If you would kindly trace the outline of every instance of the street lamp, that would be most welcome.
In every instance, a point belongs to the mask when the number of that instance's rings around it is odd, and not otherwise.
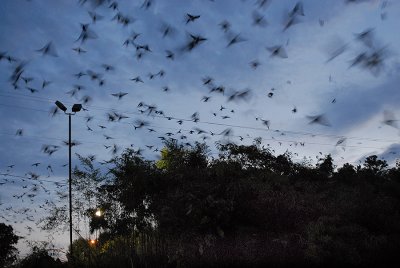
[[[95,214],[97,217],[101,217],[103,213],[102,212],[99,208],[95,213]]]
[[[71,115],[73,115],[78,112],[82,109],[82,105],[80,104],[74,104],[72,107],[72,113],[66,112],[67,110],[66,106],[59,101],[57,100],[55,103],[59,109],[61,109],[64,113],[68,115],[69,119],[69,141],[68,146],[69,144],[69,214],[70,234],[70,254],[73,259],[72,233],[72,185],[72,181],[71,156],[71,146],[72,148],[71,141]]]

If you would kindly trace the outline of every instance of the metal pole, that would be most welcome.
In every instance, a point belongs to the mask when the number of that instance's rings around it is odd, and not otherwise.
[[[69,114],[69,214],[70,234],[70,249],[71,259],[73,259],[73,254],[72,235],[72,176],[71,157],[71,115],[69,112],[68,116]]]

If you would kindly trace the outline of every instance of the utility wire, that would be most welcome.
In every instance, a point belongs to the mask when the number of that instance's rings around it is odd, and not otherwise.
[[[317,133],[307,132],[288,130],[268,129],[257,127],[244,126],[240,125],[220,123],[207,121],[203,121],[199,120],[197,123],[212,125],[216,125],[221,126],[238,128],[263,131],[276,132],[286,133],[298,135],[313,136],[327,137],[334,138],[343,138],[361,140],[365,140],[374,142],[378,141],[391,142],[399,142],[396,140],[391,140],[376,138],[372,138],[352,136],[341,135],[329,134]],[[151,114],[152,117],[154,117],[171,120],[179,120],[187,122],[194,122],[191,119],[179,118],[171,116],[163,116],[155,114]],[[36,97],[22,94],[20,96],[37,99],[45,101],[49,103],[53,103],[55,101],[47,98]],[[120,111],[113,109],[111,110],[126,114],[129,114],[143,116],[143,114],[139,112],[125,111]],[[110,111],[110,109],[108,108],[97,106],[87,105],[88,108],[92,108],[96,110],[106,111]],[[5,95],[0,92],[0,96],[10,97],[17,98],[17,97],[11,95]],[[35,109],[35,110],[49,113],[47,111],[41,110]],[[4,104],[0,104],[1,105],[10,107],[10,105]],[[27,109],[27,107],[17,107],[19,108],[23,108]],[[83,117],[85,116],[76,115],[79,117]],[[68,104],[72,104],[73,103],[65,102]]]

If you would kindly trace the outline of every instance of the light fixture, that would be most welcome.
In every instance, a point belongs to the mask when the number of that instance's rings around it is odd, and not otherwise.
[[[59,101],[56,101],[55,103],[59,109],[60,109],[64,112],[66,112],[67,108]]]
[[[72,107],[72,112],[77,113],[75,112],[79,112],[82,108],[82,105],[80,104],[74,104]]]
[[[100,209],[98,209],[95,213],[95,215],[99,217],[102,216],[102,213]]]

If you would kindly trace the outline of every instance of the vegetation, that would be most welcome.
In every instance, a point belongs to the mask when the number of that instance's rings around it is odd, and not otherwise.
[[[52,255],[49,251],[47,243],[43,243],[45,244],[37,245],[32,245],[31,251],[30,254],[18,262],[14,267],[19,268],[58,268],[67,267],[67,264],[63,264],[59,259],[54,259],[53,253]]]
[[[400,246],[400,164],[389,169],[387,163],[374,156],[368,157],[363,165],[355,166],[347,164],[335,169],[331,155],[323,157],[316,166],[292,162],[290,153],[275,156],[257,140],[250,146],[227,144],[218,144],[219,158],[210,158],[207,145],[197,144],[192,147],[186,147],[174,141],[166,142],[160,161],[148,161],[134,151],[128,149],[112,160],[112,166],[107,174],[103,174],[93,166],[93,159],[81,157],[82,170],[76,169],[74,173],[76,182],[81,182],[79,191],[96,202],[92,207],[80,206],[81,213],[90,216],[90,231],[100,233],[97,241],[91,245],[84,239],[75,241],[76,255],[68,258],[77,266],[116,267],[219,267],[312,265],[317,266],[328,265],[379,266],[396,261]],[[101,216],[95,216],[93,212],[99,207],[103,210]]]
[[[6,267],[10,265],[16,260],[17,256],[17,250],[14,245],[18,242],[19,238],[16,234],[15,236],[12,226],[4,224],[5,223],[0,223],[0,267]]]

